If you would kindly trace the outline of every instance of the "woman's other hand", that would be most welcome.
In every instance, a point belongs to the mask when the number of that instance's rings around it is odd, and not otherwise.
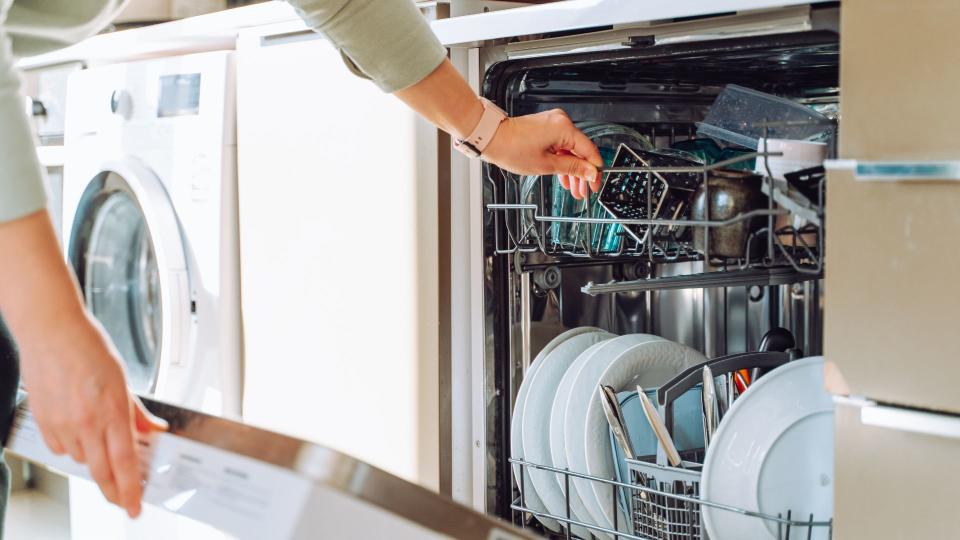
[[[146,411],[138,399],[128,391],[118,355],[97,323],[82,311],[53,326],[44,338],[22,340],[21,352],[22,374],[29,393],[30,408],[51,451],[57,454],[69,454],[76,462],[88,464],[91,475],[109,501],[125,509],[130,517],[136,517],[140,512],[142,492],[141,471],[134,434],[166,429],[166,424]]]
[[[5,254],[0,269],[0,308],[18,344],[22,376],[29,394],[30,407],[48,447],[56,454],[69,454],[77,461],[88,465],[92,476],[108,500],[122,507],[133,517],[140,513],[142,490],[141,472],[134,434],[166,429],[165,423],[146,412],[138,399],[129,392],[119,356],[106,335],[85,309],[76,284],[62,256],[48,213],[39,211],[16,220],[0,223],[0,253]]]

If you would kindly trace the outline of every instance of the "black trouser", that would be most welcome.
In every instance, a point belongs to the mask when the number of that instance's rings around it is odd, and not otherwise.
[[[17,392],[19,384],[19,358],[17,346],[1,316],[0,318],[0,441],[5,444],[15,409]],[[10,487],[10,472],[3,458],[2,448],[0,448],[0,540],[3,538],[3,524]]]

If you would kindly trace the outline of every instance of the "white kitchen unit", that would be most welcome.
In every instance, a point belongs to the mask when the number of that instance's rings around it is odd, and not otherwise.
[[[338,51],[299,22],[243,32],[238,43],[239,196],[242,294],[245,358],[244,420],[250,423],[332,446],[400,476],[436,487],[438,435],[436,230],[438,154],[448,148],[446,140],[399,101],[348,71]]]

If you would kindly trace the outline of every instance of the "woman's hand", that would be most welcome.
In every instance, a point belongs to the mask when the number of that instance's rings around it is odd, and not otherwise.
[[[517,174],[557,174],[562,184],[578,199],[587,197],[590,189],[598,192],[601,182],[597,167],[604,165],[598,149],[571,121],[564,111],[556,109],[550,111],[508,119],[499,126],[496,133],[483,152],[483,158],[502,168]],[[463,138],[469,135],[477,125],[483,114],[483,105],[475,93],[448,60],[444,60],[436,70],[419,82],[394,94],[430,122],[456,137]]]
[[[119,356],[100,327],[85,310],[76,284],[62,256],[48,213],[39,211],[16,220],[0,223],[0,253],[5,254],[0,269],[0,308],[18,344],[22,376],[28,391],[30,406],[48,447],[57,454],[69,453],[76,461],[88,464],[91,474],[108,500],[126,509],[131,518],[139,514],[142,491],[141,474],[133,433],[167,429],[165,423],[146,412],[139,400],[128,392]]]
[[[556,174],[564,188],[569,189],[576,199],[589,197],[589,190],[599,192],[601,176],[598,168],[604,164],[597,148],[572,122],[562,109],[554,109],[549,111],[506,119],[499,127],[483,154],[486,160],[502,168],[518,174]]]
[[[140,466],[134,432],[146,433],[166,429],[166,424],[146,411],[140,401],[128,391],[118,355],[97,323],[83,311],[55,324],[42,338],[22,340],[21,353],[22,374],[29,394],[30,407],[48,447],[56,454],[68,454],[79,463],[86,463],[93,478],[109,501],[124,508],[132,518],[140,513],[142,489]]]

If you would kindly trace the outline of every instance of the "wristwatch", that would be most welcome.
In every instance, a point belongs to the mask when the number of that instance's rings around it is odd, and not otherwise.
[[[487,146],[493,138],[502,122],[508,118],[507,113],[488,100],[481,97],[480,99],[484,109],[483,114],[479,122],[470,135],[462,139],[456,139],[454,144],[455,148],[471,158],[477,158],[481,156]]]

